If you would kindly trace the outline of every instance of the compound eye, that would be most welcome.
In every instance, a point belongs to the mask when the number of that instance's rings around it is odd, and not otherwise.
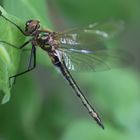
[[[28,20],[26,23],[27,27],[33,20]]]

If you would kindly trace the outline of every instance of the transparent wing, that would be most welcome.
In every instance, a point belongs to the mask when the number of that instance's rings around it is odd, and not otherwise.
[[[63,58],[65,62],[67,67],[69,70],[82,71],[92,70],[95,71],[102,71],[110,69],[124,66],[127,64],[132,63],[132,58],[130,54],[125,52],[125,51],[114,49],[109,49],[107,48],[105,43],[107,40],[111,38],[123,29],[123,22],[121,21],[117,22],[113,21],[110,21],[106,22],[98,23],[94,24],[90,24],[89,26],[81,28],[78,28],[72,29],[58,34],[60,44],[58,48],[59,52],[63,54]]]
[[[90,71],[88,70],[97,71],[103,71],[108,70],[112,68],[125,67],[123,66],[130,65],[133,61],[134,60],[133,57],[129,53],[122,50],[111,49],[109,50],[101,50],[94,52],[83,53],[76,51],[72,51],[66,50],[62,52],[63,51],[59,52],[62,53],[64,61],[65,61],[66,65],[69,70],[78,71]]]
[[[113,21],[109,21],[107,22],[97,23],[88,25],[87,27],[71,29],[72,30],[65,31],[61,33],[58,33],[58,39],[60,43],[60,46],[58,47],[64,48],[70,50],[74,50],[72,49],[79,50],[86,50],[90,51],[101,50],[106,49],[105,42],[106,41],[112,37],[123,29],[123,22],[121,21],[117,22]]]

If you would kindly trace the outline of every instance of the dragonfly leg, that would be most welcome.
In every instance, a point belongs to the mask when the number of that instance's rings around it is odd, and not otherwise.
[[[14,48],[19,49],[18,47],[5,41],[1,41],[0,39],[0,43],[2,43],[10,46]]]
[[[12,44],[5,41],[0,40],[0,43],[2,43],[10,46],[17,49],[21,49],[25,47],[25,46],[31,42],[31,40],[26,41],[25,43],[18,47]]]
[[[25,32],[19,27],[21,26],[19,26],[15,23],[6,17],[2,14],[2,11],[0,11],[0,16],[6,20],[7,21],[14,25],[22,34],[26,36]]]
[[[9,85],[11,88],[11,79],[15,78],[14,79],[14,84],[17,77],[29,72],[33,70],[36,66],[36,50],[35,46],[32,46],[30,57],[28,67],[28,69],[24,71],[9,77]],[[33,63],[33,64],[32,65],[32,63]]]

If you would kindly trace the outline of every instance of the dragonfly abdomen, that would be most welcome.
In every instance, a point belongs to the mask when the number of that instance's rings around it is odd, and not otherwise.
[[[88,101],[86,97],[85,97],[83,93],[78,86],[70,73],[67,68],[64,61],[63,62],[63,58],[62,57],[62,62],[59,63],[59,68],[61,72],[65,78],[69,83],[70,85],[73,89],[77,95],[81,100],[83,104],[86,108],[91,116],[92,116],[99,126],[100,126],[104,129],[103,123],[102,122],[98,114]]]

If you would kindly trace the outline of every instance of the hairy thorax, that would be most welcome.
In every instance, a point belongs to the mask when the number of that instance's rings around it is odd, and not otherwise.
[[[40,47],[44,50],[48,52],[49,51],[53,51],[53,50],[58,48],[59,44],[59,41],[58,40],[55,32],[49,32],[51,33],[45,32],[41,31],[43,32],[38,33],[38,34],[35,38],[34,36],[33,43],[34,43]]]

